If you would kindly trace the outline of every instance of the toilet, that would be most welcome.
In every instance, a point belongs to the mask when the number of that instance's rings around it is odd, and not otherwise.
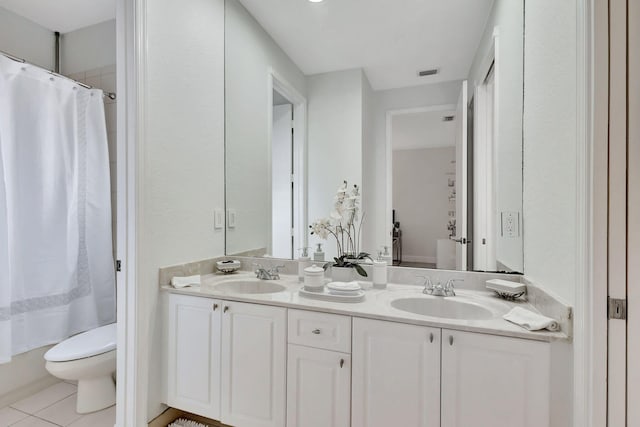
[[[58,378],[65,380],[73,380],[78,382],[76,411],[81,414],[97,411],[106,408],[115,404],[116,398],[115,382],[113,377],[116,370],[116,322],[87,331],[69,338],[53,347],[45,353],[46,367],[49,373]]]

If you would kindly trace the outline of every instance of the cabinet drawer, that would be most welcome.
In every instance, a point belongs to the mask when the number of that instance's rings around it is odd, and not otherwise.
[[[322,313],[300,310],[289,309],[288,314],[288,342],[294,344],[308,346],[347,353],[351,353],[351,317],[347,316]]]

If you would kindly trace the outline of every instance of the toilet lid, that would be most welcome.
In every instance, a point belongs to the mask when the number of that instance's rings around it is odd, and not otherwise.
[[[87,331],[71,337],[59,343],[46,352],[44,356],[45,360],[53,362],[57,362],[70,361],[90,357],[111,351],[116,348],[116,323],[114,323]]]

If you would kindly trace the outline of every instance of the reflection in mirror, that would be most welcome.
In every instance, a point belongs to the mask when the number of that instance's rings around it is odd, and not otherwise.
[[[362,18],[362,0],[327,1],[319,3],[295,0],[226,0],[225,37],[227,254],[297,258],[299,249],[326,242],[308,234],[308,224],[331,213],[336,188],[345,180],[361,186],[364,221],[360,247],[375,256],[386,247],[395,265],[464,270],[521,272],[523,262],[522,207],[523,4],[523,0],[485,0],[368,2],[366,19]],[[335,256],[334,244],[324,244],[326,260]]]

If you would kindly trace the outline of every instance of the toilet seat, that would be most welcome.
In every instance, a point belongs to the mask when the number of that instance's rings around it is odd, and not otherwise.
[[[117,324],[114,323],[94,329],[79,334],[69,338],[56,345],[46,352],[44,356],[45,360],[52,362],[63,362],[77,360],[98,355],[112,351],[116,348],[117,328]]]

